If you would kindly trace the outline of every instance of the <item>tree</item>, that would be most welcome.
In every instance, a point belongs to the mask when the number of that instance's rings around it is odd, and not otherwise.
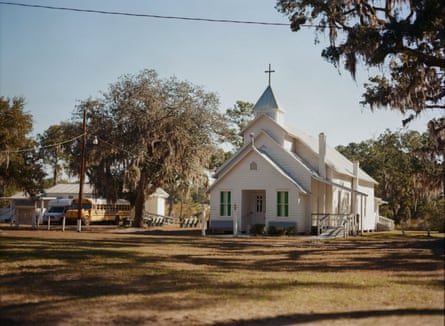
[[[27,136],[32,130],[32,115],[24,111],[25,102],[23,98],[16,97],[11,99],[0,97],[0,196],[5,196],[19,190],[22,190],[31,196],[38,195],[43,189],[43,179],[45,174],[39,162],[40,158],[36,150],[36,142]]]
[[[52,181],[52,185],[56,185],[60,178],[60,174],[63,170],[68,161],[68,153],[65,149],[64,144],[68,138],[65,130],[70,127],[68,123],[62,123],[59,125],[53,125],[48,128],[41,136],[39,133],[38,137],[40,146],[40,155],[44,164],[50,165],[53,171]]]
[[[116,199],[119,194],[125,191],[135,193],[135,225],[141,227],[143,220],[145,198],[158,187],[168,184],[188,184],[199,178],[207,164],[223,120],[217,110],[218,100],[215,94],[206,92],[201,88],[175,78],[161,80],[154,70],[144,70],[138,74],[122,76],[118,81],[110,86],[108,91],[103,94],[103,98],[94,102],[88,100],[79,107],[79,112],[86,108],[88,115],[88,133],[99,138],[100,146],[89,148],[87,159],[89,163],[89,178],[99,193],[111,199]]]
[[[442,162],[442,184],[443,186],[442,191],[442,195],[445,199],[445,117],[442,117],[438,119],[432,119],[428,124],[428,129],[431,140],[432,149],[429,154],[436,158]]]
[[[233,146],[233,150],[236,151],[242,147],[244,139],[240,133],[254,117],[253,109],[254,105],[251,103],[238,100],[232,108],[228,108],[225,113],[224,116],[227,122],[228,128],[226,137],[228,142]]]
[[[215,170],[226,162],[233,154],[234,153],[230,151],[226,151],[222,148],[217,148],[212,154],[210,158],[208,169],[212,171]]]
[[[442,187],[441,170],[440,164],[435,157],[430,155],[433,144],[427,132],[422,134],[415,131],[393,133],[388,130],[375,140],[364,141],[359,144],[352,143],[347,146],[338,146],[336,149],[351,160],[359,160],[363,169],[377,180],[376,195],[388,202],[389,217],[394,218],[397,223],[411,218],[416,219],[440,220],[441,216],[437,213],[432,213],[440,204],[440,195]],[[442,213],[442,223],[444,217]]]
[[[407,123],[426,110],[435,110],[443,117],[445,106],[445,2],[437,0],[394,0],[366,1],[344,0],[340,1],[300,0],[278,0],[276,8],[282,13],[288,15],[292,31],[298,31],[303,26],[315,26],[318,32],[329,31],[330,45],[322,51],[322,56],[337,67],[342,60],[346,69],[355,78],[358,64],[362,63],[380,73],[369,78],[370,83],[366,84],[362,104],[370,106],[371,110],[380,107],[389,107],[409,116],[402,122]],[[445,138],[445,121],[441,119],[441,137]]]

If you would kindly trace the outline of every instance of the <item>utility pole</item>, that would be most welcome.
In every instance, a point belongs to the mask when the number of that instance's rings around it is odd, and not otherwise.
[[[83,130],[81,150],[80,157],[80,164],[79,191],[78,204],[77,227],[77,232],[81,232],[82,216],[82,205],[83,189],[85,169],[85,162],[86,140],[86,109],[84,106],[83,111]]]

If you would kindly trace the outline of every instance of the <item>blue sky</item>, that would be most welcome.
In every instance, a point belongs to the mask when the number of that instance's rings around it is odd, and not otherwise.
[[[97,97],[123,74],[134,74],[144,69],[155,69],[162,79],[175,76],[218,94],[222,112],[240,100],[255,103],[267,86],[267,76],[264,72],[270,63],[276,72],[272,75],[272,87],[285,113],[285,123],[315,136],[324,131],[331,146],[347,144],[377,137],[387,129],[400,130],[403,117],[398,111],[380,110],[373,112],[360,106],[363,84],[367,79],[367,71],[362,66],[355,82],[346,71],[337,69],[322,59],[320,53],[328,40],[326,36],[320,35],[320,44],[314,45],[315,30],[305,29],[295,34],[288,27],[196,22],[115,16],[0,5],[0,96],[23,96],[26,100],[26,109],[34,117],[34,134],[41,133],[51,125],[69,120],[76,104],[90,97]],[[22,0],[9,2],[159,15],[288,23],[287,19],[275,10],[275,0],[226,0],[222,1],[200,0],[51,0],[30,1]],[[410,129],[425,131],[427,121],[433,116],[426,114],[410,125]]]

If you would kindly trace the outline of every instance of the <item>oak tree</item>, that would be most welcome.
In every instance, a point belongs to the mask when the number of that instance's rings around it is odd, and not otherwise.
[[[341,62],[355,79],[358,65],[363,64],[372,72],[376,72],[365,85],[362,104],[369,105],[371,109],[386,107],[400,111],[408,117],[402,121],[406,124],[426,110],[433,110],[437,112],[436,126],[437,136],[445,139],[445,75],[445,2],[440,0],[387,0],[369,1],[347,0],[334,1],[322,0],[277,0],[276,9],[289,17],[291,29],[297,32],[303,27],[315,27],[318,32],[328,31],[330,43],[322,52],[322,56],[337,67]]]
[[[160,79],[154,70],[145,70],[135,75],[125,75],[111,85],[102,98],[93,103],[89,100],[81,105],[80,110],[87,109],[89,135],[98,137],[99,145],[87,151],[89,178],[99,192],[108,198],[115,199],[123,192],[133,193],[135,202],[135,224],[140,227],[143,222],[145,198],[159,187],[170,184],[187,184],[200,177],[214,147],[216,136],[223,120],[217,108],[218,100],[214,93],[206,92],[202,88],[185,81],[181,81],[173,77],[168,79]]]
[[[37,144],[29,135],[32,131],[32,115],[25,111],[25,102],[24,98],[15,97],[11,99],[0,97],[0,196],[10,195],[16,191],[22,191],[31,196],[39,194],[43,189],[43,180],[45,173],[40,162],[39,152],[35,149]]]
[[[434,223],[438,229],[443,230],[444,216],[443,211],[439,211],[439,206],[444,204],[444,199],[440,195],[442,188],[441,167],[435,156],[431,155],[433,144],[427,132],[422,134],[416,131],[398,132],[394,133],[388,130],[376,139],[364,141],[358,144],[352,143],[346,146],[336,146],[337,150],[350,159],[360,161],[360,166],[369,174],[378,181],[376,188],[376,195],[388,203],[386,206],[387,210],[382,209],[383,214],[394,219],[397,223],[411,219],[424,219]],[[435,212],[432,207],[436,207]]]

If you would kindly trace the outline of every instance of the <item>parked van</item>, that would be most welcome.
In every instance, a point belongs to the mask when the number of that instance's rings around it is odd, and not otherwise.
[[[58,199],[54,200],[50,200],[48,203],[48,208],[46,212],[44,213],[43,218],[43,222],[44,224],[48,223],[48,219],[50,219],[50,223],[62,223],[66,211],[70,208],[72,201],[71,199]]]

